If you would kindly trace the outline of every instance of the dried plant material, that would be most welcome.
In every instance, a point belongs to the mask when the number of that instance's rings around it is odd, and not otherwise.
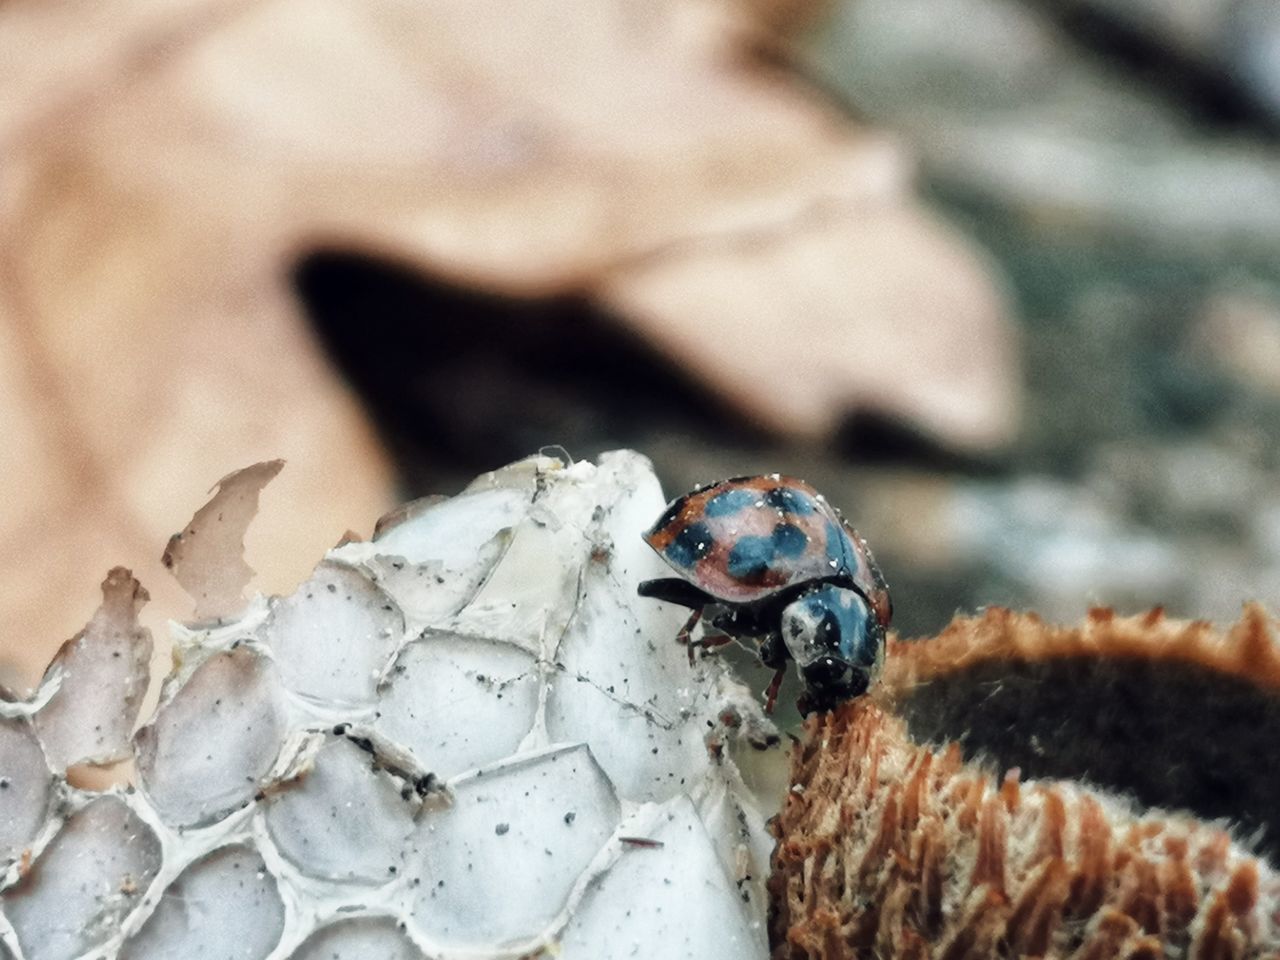
[[[585,744],[576,744],[489,766],[449,783],[454,802],[446,810],[428,811],[407,853],[410,875],[417,878],[414,914],[443,952],[459,952],[474,943],[517,943],[531,939],[555,919],[581,875],[619,827],[620,806],[612,785]],[[546,857],[546,863],[532,874],[510,869],[511,863],[536,861]]]
[[[171,537],[162,558],[164,564],[196,602],[194,617],[197,621],[230,617],[241,612],[245,603],[243,592],[255,573],[244,560],[244,535],[257,512],[260,492],[284,467],[282,459],[259,463],[232,473],[218,482],[213,498],[198,511],[185,529]]]
[[[102,584],[103,602],[85,629],[64,645],[52,663],[45,682],[56,684],[56,691],[34,715],[33,722],[50,764],[60,773],[75,764],[105,765],[132,757],[130,740],[137,715],[149,685],[152,635],[138,623],[138,611],[150,597],[129,571],[119,566],[111,570]]]
[[[127,266],[114,259],[133,243],[129,230],[146,231],[147,215],[132,207],[127,217],[102,209],[88,220],[121,229],[124,235],[86,239],[100,228],[88,222],[47,239],[55,245],[89,243],[94,255],[45,249],[65,301],[29,303],[8,265],[28,234],[10,217],[14,152],[5,146],[0,155],[0,391],[0,414],[8,426],[0,457],[0,529],[7,541],[29,545],[1,559],[0,635],[15,639],[0,648],[0,681],[24,694],[34,686],[58,645],[82,627],[95,602],[90,589],[104,570],[123,562],[148,586],[154,600],[142,614],[150,627],[189,612],[183,591],[165,575],[157,547],[192,513],[189,492],[238,466],[281,454],[299,468],[278,479],[276,491],[294,509],[275,511],[251,533],[260,582],[276,592],[296,585],[344,527],[385,510],[392,497],[391,468],[347,392],[332,381],[302,325],[284,327],[252,347],[260,327],[236,318],[248,302],[263,308],[284,304],[230,290],[225,301],[201,314],[178,302],[148,300],[157,278],[139,275],[145,268],[185,279],[214,272],[205,256],[190,248],[182,261],[161,266],[145,252]],[[67,185],[46,198],[62,213],[46,212],[61,223],[78,216],[77,188]],[[9,39],[20,11],[44,10],[43,4],[0,4],[0,38]],[[7,87],[6,101],[43,104]],[[117,309],[120,296],[144,301],[125,311]],[[47,61],[54,62],[48,43],[36,43]],[[245,351],[254,351],[264,364],[257,370]],[[200,316],[209,316],[207,330],[196,331]],[[72,21],[88,29],[82,9]],[[118,4],[106,20],[123,15]]]
[[[626,822],[613,850],[617,858],[611,869],[589,887],[561,939],[559,955],[564,960],[624,960],[645,953],[651,956],[705,960],[736,960],[763,955],[757,928],[742,922],[741,902],[747,885],[745,877],[733,878],[716,857],[702,818],[688,798],[680,795]]]
[[[908,421],[945,445],[986,450],[1008,441],[1017,425],[1018,366],[1012,332],[991,320],[1005,312],[999,293],[989,280],[987,267],[959,236],[922,211],[895,203],[850,201],[847,209],[828,209],[747,237],[735,237],[693,246],[680,257],[659,257],[622,271],[607,284],[611,303],[739,408],[770,429],[824,435],[834,431],[851,409],[871,411]],[[750,344],[741,349],[712,348],[746,339]],[[945,317],[945,334],[940,334],[939,317]]]
[[[372,917],[338,922],[319,930],[295,951],[290,960],[334,960],[338,958],[390,960],[423,960],[423,955],[404,932],[400,924],[392,917]]]
[[[791,37],[803,37],[805,31],[814,27],[829,13],[832,6],[832,0],[762,0],[729,0],[730,5],[740,7],[759,22],[762,44],[771,41],[784,45]]]
[[[428,495],[400,505],[384,514],[376,521],[373,533],[373,539],[380,539],[388,534],[396,527],[406,522],[417,518],[427,511],[450,499],[441,495]],[[349,532],[343,542],[358,542],[364,538]]]
[[[403,848],[412,830],[418,806],[416,793],[375,763],[373,755],[360,744],[344,737],[332,737],[317,754],[309,770],[268,797],[264,822],[279,853],[306,875],[324,880],[348,881],[379,885],[403,869]]]
[[[22,9],[6,11],[4,29],[0,31],[0,85],[10,89],[23,88],[23,96],[6,97],[0,105],[0,130],[16,140],[49,113],[51,105],[69,107],[84,88],[118,72],[125,62],[140,54],[157,49],[181,36],[183,25],[202,19],[219,5],[208,0],[179,0],[160,4],[134,3],[108,12],[70,5],[18,4]]]
[[[409,624],[417,630],[441,623],[470,604],[510,545],[512,529],[520,522],[527,523],[536,488],[529,482],[487,484],[475,483],[458,497],[418,500],[391,514],[400,518],[381,524],[374,546],[353,544],[334,553],[363,570],[398,603]]]
[[[367,704],[373,701],[377,684],[405,630],[404,618],[387,595],[361,573],[339,565],[323,563],[291,596],[272,601],[270,619],[264,628],[286,688],[300,695],[332,704]]]
[[[1054,960],[1263,958],[1280,952],[1280,879],[1269,865],[1242,848],[1220,827],[1183,816],[1137,812],[1117,798],[1069,782],[1020,782],[1016,769],[1000,779],[979,766],[964,763],[957,745],[934,749],[912,743],[903,723],[865,698],[808,720],[805,745],[794,755],[793,788],[773,828],[780,840],[774,856],[772,934],[775,960],[847,960],[858,957],[964,960],[1031,956]]]
[[[31,863],[20,882],[6,890],[0,900],[26,960],[73,960],[116,936],[121,921],[139,904],[150,882],[161,868],[162,845],[153,831],[120,796],[106,795],[94,798],[68,818],[52,841]]]
[[[892,643],[878,696],[907,720],[913,736],[921,740],[962,742],[969,753],[993,757],[1004,767],[1019,767],[1025,776],[1080,779],[1133,795],[1145,805],[1189,809],[1204,818],[1230,817],[1249,829],[1266,828],[1261,841],[1267,851],[1280,851],[1280,780],[1261,758],[1270,755],[1280,738],[1280,647],[1273,624],[1261,607],[1250,604],[1239,623],[1223,634],[1203,622],[1168,620],[1157,610],[1142,616],[1120,617],[1098,608],[1078,627],[1052,627],[1033,615],[994,608],[977,618],[959,617],[935,639]]]
[[[205,660],[135,736],[138,771],[147,794],[164,821],[183,827],[204,825],[250,803],[267,782],[287,737],[283,695],[274,663],[245,646],[226,653],[216,653]]]
[[[562,632],[554,633],[556,662],[564,668],[549,676],[543,714],[546,730],[553,742],[586,742],[622,797],[632,801],[661,802],[680,797],[706,770],[712,721],[691,722],[712,703],[713,693],[703,688],[692,706],[689,665],[673,652],[679,646],[664,639],[675,635],[684,616],[672,605],[640,602],[615,586],[623,576],[629,585],[637,570],[657,570],[666,575],[666,565],[636,533],[649,527],[662,512],[652,507],[653,488],[622,459],[602,462],[602,474],[619,485],[608,510],[593,519],[592,536],[598,546],[584,555],[576,583],[555,570],[543,574],[577,597],[572,617]],[[617,656],[617,638],[622,636],[644,637],[647,654],[624,659]],[[638,724],[632,709],[616,710],[618,702],[639,706],[646,723]],[[723,705],[713,712],[717,720],[723,712]],[[760,709],[748,700],[743,707]]]
[[[431,631],[401,651],[394,661],[380,699],[376,729],[411,752],[436,776],[449,777],[510,755],[526,737],[537,715],[540,692],[536,657],[512,644]],[[458,726],[450,721],[462,713],[473,722]]]
[[[7,869],[35,840],[48,818],[50,802],[54,794],[54,773],[50,770],[40,743],[25,718],[0,719],[0,868]]]
[[[275,881],[257,850],[247,845],[224,846],[200,858],[169,884],[146,924],[121,947],[120,960],[163,960],[190,955],[190,944],[199,943],[198,955],[264,960],[278,942],[285,923],[285,909]]]
[[[139,789],[100,792],[74,786],[50,770],[27,719],[40,701],[0,702],[0,853],[9,858],[0,880],[0,957],[15,960],[104,960],[210,956],[265,960],[467,956],[479,960],[546,955],[595,960],[647,953],[713,960],[749,960],[766,956],[764,875],[771,846],[756,796],[744,783],[731,749],[739,738],[778,740],[747,692],[715,658],[691,666],[675,637],[682,611],[638,595],[638,582],[659,575],[662,563],[640,537],[666,502],[647,460],[621,451],[571,465],[537,456],[486,475],[457,497],[406,515],[374,541],[351,541],[329,551],[303,586],[286,599],[257,597],[236,616],[175,628],[175,655],[158,710],[133,738]],[[398,565],[415,575],[382,581]]]
[[[1179,662],[1257,685],[1263,689],[1280,691],[1280,641],[1273,620],[1259,603],[1247,604],[1240,621],[1223,634],[1204,621],[1190,621],[1167,618],[1159,607],[1141,615],[1123,617],[1106,608],[1093,608],[1081,626],[1067,627],[1048,624],[1035,615],[992,606],[978,617],[959,616],[935,638],[894,642],[882,681],[884,696],[893,698],[955,670],[964,669],[980,661],[1002,659],[1013,661],[1085,657]]]

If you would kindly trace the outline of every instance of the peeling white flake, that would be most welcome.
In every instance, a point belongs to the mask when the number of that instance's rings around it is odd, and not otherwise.
[[[149,684],[149,667],[152,648],[151,633],[139,625],[136,613],[149,596],[126,568],[113,568],[102,585],[103,602],[85,629],[61,648],[49,670],[57,672],[57,689],[32,719],[50,763],[60,772],[77,763],[106,764],[128,758],[133,725]]]

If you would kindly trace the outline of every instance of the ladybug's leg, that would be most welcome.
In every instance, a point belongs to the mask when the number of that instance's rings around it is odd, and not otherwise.
[[[680,605],[692,609],[698,609],[710,602],[712,598],[703,591],[682,578],[664,578],[643,581],[638,585],[637,592],[639,596],[652,598]]]
[[[775,631],[769,633],[761,640],[759,652],[760,660],[764,666],[774,669],[774,674],[765,692],[765,713],[772,713],[787,667],[788,655],[780,634]]]
[[[701,649],[710,649],[726,645],[734,642],[735,638],[727,634],[712,636],[704,636],[698,640],[690,642],[691,655],[694,647]]]
[[[779,634],[774,632],[764,637],[760,644],[759,655],[762,665],[777,670],[785,667],[788,657],[785,647]]]
[[[700,621],[703,614],[703,607],[697,607],[691,614],[676,636],[676,642],[687,646],[689,665],[693,665],[695,660],[694,645],[690,638],[692,632]]]
[[[786,672],[785,664],[776,669],[773,677],[766,691],[764,709],[766,714],[771,714],[775,706],[780,687]]]

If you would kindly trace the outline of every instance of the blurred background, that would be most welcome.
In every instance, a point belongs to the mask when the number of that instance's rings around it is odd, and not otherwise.
[[[142,619],[155,629],[191,610],[158,558],[220,476],[258,459],[287,458],[247,542],[260,589],[287,592],[350,527],[367,536],[377,515],[404,497],[455,492],[473,475],[553,444],[579,459],[628,445],[652,457],[670,495],[727,475],[779,471],[807,478],[846,512],[884,563],[904,636],[935,632],[957,612],[1000,603],[1075,622],[1093,604],[1231,621],[1247,598],[1280,604],[1280,11],[1271,0],[494,0],[8,0],[0,18],[0,681],[23,690],[95,608],[97,581],[117,562],[132,567],[154,596]]]

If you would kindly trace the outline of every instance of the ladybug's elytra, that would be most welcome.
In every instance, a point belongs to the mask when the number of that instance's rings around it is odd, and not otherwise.
[[[825,710],[865,692],[882,657],[892,607],[886,583],[866,543],[816,490],[802,481],[777,475],[733,478],[699,488],[671,502],[644,539],[680,576],[644,581],[638,593],[691,608],[692,614],[676,638],[693,647],[718,645],[743,636],[759,641],[761,661],[776,671],[766,696],[766,710],[772,710],[788,659],[794,660],[805,684],[802,710]],[[704,616],[720,636],[693,643],[689,635]]]

